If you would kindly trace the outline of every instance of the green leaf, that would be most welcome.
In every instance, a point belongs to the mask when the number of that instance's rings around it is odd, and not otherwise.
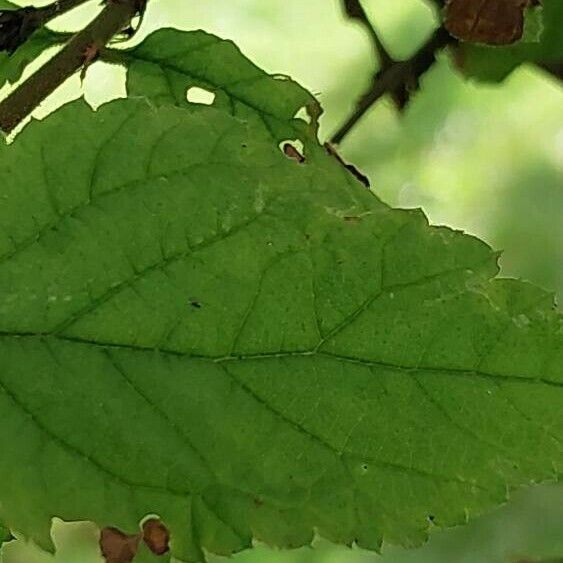
[[[41,122],[29,125],[12,145],[0,147],[0,418],[3,430],[0,446],[0,518],[48,549],[51,516],[115,526],[132,534],[145,514],[158,514],[171,531],[173,555],[184,560],[203,559],[203,550],[226,554],[251,546],[253,537],[285,548],[309,543],[315,530],[330,540],[377,548],[383,539],[409,546],[424,541],[430,524],[455,525],[505,500],[511,488],[560,476],[563,465],[563,324],[548,294],[522,281],[495,279],[497,254],[477,239],[443,227],[430,227],[421,211],[391,210],[360,184],[303,129],[304,165],[284,157],[277,144],[282,133],[301,131],[293,118],[296,102],[278,101],[280,81],[264,78],[262,106],[245,90],[234,116],[220,103],[194,111],[190,105],[157,104],[141,97],[112,102],[94,113],[82,102],[73,102]],[[229,60],[228,73],[248,64],[241,57]],[[232,78],[220,90],[232,96]]]
[[[560,31],[563,27],[563,3],[559,0],[543,0],[541,10],[537,9],[531,11],[532,18],[527,18],[524,39],[520,42],[513,45],[502,47],[492,47],[470,44],[461,44],[460,53],[461,68],[466,75],[480,80],[497,82],[502,80],[521,64],[528,63],[548,64],[560,61],[563,54],[563,35]],[[537,18],[541,12],[541,24]]]
[[[268,136],[213,108],[197,113],[130,100],[111,103],[94,115],[81,103],[73,103],[41,124],[34,124],[1,153],[3,249],[0,270],[0,358],[0,397],[4,437],[0,467],[0,504],[7,522],[46,545],[51,513],[66,519],[89,519],[131,530],[145,513],[157,512],[172,530],[175,554],[186,559],[198,558],[200,546],[222,554],[248,546],[253,536],[286,547],[309,542],[314,526],[329,539],[376,547],[382,538],[409,545],[423,540],[430,515],[439,524],[454,524],[505,498],[506,488],[555,476],[561,469],[562,319],[550,308],[550,297],[529,285],[509,280],[489,281],[496,272],[495,255],[478,240],[444,228],[430,228],[421,213],[388,209],[311,143],[307,147],[308,164],[302,166],[285,158]]]
[[[321,109],[314,97],[307,91],[285,75],[268,75],[241,54],[235,44],[202,31],[184,32],[173,29],[161,29],[148,36],[140,45],[128,50],[112,50],[102,55],[111,60],[127,63],[127,90],[130,97],[149,97],[154,104],[174,104],[194,110],[202,108],[188,103],[186,93],[188,89],[195,87],[211,91],[215,96],[214,107],[221,109],[241,119],[250,120],[258,127],[264,127],[278,142],[306,131],[305,123],[296,116],[301,109],[307,111],[312,121],[311,131],[315,132]]]

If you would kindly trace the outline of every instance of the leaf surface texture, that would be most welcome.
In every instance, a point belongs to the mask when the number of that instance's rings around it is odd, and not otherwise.
[[[260,104],[255,90],[238,91],[239,102],[200,107],[142,94],[107,104],[94,113],[82,101],[72,102],[42,122],[29,125],[12,145],[0,147],[0,410],[3,429],[0,464],[0,518],[48,548],[51,515],[68,520],[86,519],[134,533],[145,514],[157,514],[170,530],[172,555],[186,561],[202,559],[204,550],[226,554],[251,546],[253,537],[285,548],[309,543],[315,530],[331,540],[375,548],[384,540],[412,546],[424,541],[430,522],[450,526],[505,500],[508,489],[560,475],[563,462],[563,330],[550,295],[524,282],[497,279],[497,254],[476,238],[442,227],[430,227],[421,211],[393,210],[379,201],[313,139],[313,127],[293,117],[309,99],[296,84],[262,75]],[[283,136],[298,133],[304,144],[304,164],[287,158],[277,146]],[[244,82],[249,62],[238,53],[228,70],[231,82],[239,67]]]

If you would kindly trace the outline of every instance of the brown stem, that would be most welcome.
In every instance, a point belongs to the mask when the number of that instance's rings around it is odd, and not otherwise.
[[[350,18],[359,20],[369,33],[375,52],[376,57],[379,61],[379,67],[376,76],[389,69],[396,62],[391,56],[383,44],[375,28],[369,19],[360,1],[361,0],[343,0],[346,13]],[[407,106],[410,96],[406,83],[400,83],[395,90],[389,92],[389,93],[397,109],[401,112]]]
[[[439,28],[425,44],[408,60],[395,62],[388,68],[377,73],[370,87],[361,97],[354,112],[332,137],[331,142],[337,144],[342,141],[354,126],[374,103],[386,94],[396,92],[402,87],[407,91],[417,85],[419,79],[430,67],[435,61],[437,52],[455,41],[444,28]]]
[[[132,18],[138,13],[142,11],[147,0],[108,0],[106,6],[90,24],[72,37],[68,43],[59,52],[5,98],[0,104],[0,127],[5,133],[9,133],[49,95],[59,86],[83,66],[91,57],[91,53],[98,51],[106,45],[112,37],[129,24]]]
[[[391,56],[383,44],[374,26],[373,26],[359,0],[344,0],[344,8],[349,17],[353,19],[357,19],[366,29],[369,34],[375,52],[375,56],[379,63],[378,73],[384,72],[396,62]],[[397,109],[401,111],[405,108],[409,101],[409,93],[405,84],[400,84],[393,92],[389,92]]]
[[[42,27],[55,18],[90,0],[57,0],[51,4],[38,8],[31,6],[26,6],[18,9],[0,10],[0,51],[6,51],[11,54],[21,45],[38,29]]]
[[[349,18],[358,20],[366,29],[372,41],[376,55],[380,63],[381,69],[387,68],[394,62],[392,58],[381,41],[375,28],[370,21],[364,9],[359,0],[343,0],[345,11]]]

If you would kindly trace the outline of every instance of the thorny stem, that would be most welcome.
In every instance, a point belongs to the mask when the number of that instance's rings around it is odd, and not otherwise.
[[[107,0],[105,7],[91,23],[72,37],[66,45],[59,52],[5,98],[0,104],[0,127],[5,133],[9,133],[39,105],[42,101],[71,76],[81,68],[88,58],[88,53],[102,49],[109,41],[115,35],[129,24],[136,14],[142,13],[147,0]],[[65,6],[78,5],[81,0],[61,0]]]

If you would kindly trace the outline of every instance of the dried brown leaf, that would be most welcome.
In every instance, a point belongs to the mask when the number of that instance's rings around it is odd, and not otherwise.
[[[450,34],[464,41],[483,43],[493,45],[504,45],[512,43],[522,38],[524,27],[524,12],[528,7],[539,5],[539,0],[447,0],[445,7],[445,26]]]

